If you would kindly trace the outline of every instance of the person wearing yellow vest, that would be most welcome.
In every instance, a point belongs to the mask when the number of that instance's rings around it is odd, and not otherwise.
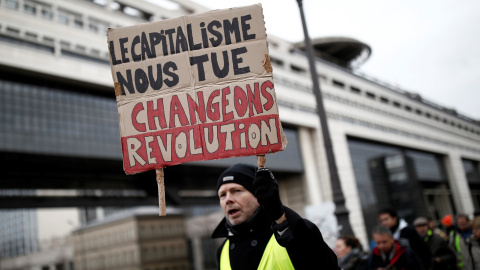
[[[447,215],[442,218],[442,224],[445,226],[449,236],[449,245],[452,250],[455,254],[457,258],[457,270],[466,270],[465,265],[471,259],[469,254],[468,245],[467,241],[466,241],[458,227],[458,223],[460,220],[460,223],[465,222],[465,221],[461,219],[467,219],[469,217],[462,213],[457,215],[456,222],[457,220],[457,224],[453,224],[453,219],[452,215]],[[459,226],[464,228],[462,229],[466,229],[463,223]]]
[[[227,238],[216,252],[218,269],[246,270],[253,269],[283,270],[292,269],[339,269],[336,256],[325,242],[317,226],[282,204],[279,193],[278,183],[270,170],[246,164],[236,164],[223,172],[217,180],[217,192],[225,217],[216,228],[212,234],[212,238]]]
[[[435,233],[429,228],[428,219],[424,217],[418,217],[414,220],[413,225],[418,234],[424,239],[424,241],[430,249],[432,255],[432,259],[431,270],[457,270],[456,261],[456,256],[450,248],[447,241],[439,235]]]

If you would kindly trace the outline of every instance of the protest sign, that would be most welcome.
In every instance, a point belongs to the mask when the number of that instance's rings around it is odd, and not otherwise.
[[[257,5],[221,10],[132,26],[108,30],[108,43],[119,116],[124,171],[131,174],[187,162],[253,155],[260,155],[283,150],[287,143],[280,123],[271,65],[269,60],[262,6]]]

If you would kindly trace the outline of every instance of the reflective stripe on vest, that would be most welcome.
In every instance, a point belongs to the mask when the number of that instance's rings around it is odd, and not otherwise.
[[[280,246],[276,240],[273,234],[266,247],[258,267],[257,269],[264,270],[262,269],[287,270],[294,269],[293,265],[290,259],[287,251],[285,247]],[[231,270],[230,260],[229,255],[229,240],[227,239],[222,250],[220,260],[220,270]]]
[[[455,250],[457,254],[457,263],[458,269],[463,269],[464,265],[463,263],[463,259],[461,247],[460,242],[460,236],[452,230],[451,232],[450,230],[450,238],[453,238]]]

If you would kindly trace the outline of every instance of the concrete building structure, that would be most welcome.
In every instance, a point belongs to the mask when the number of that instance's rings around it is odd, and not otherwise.
[[[109,27],[117,27],[201,12],[207,10],[191,1],[176,0],[173,7],[163,8],[146,1],[120,0],[93,1],[5,0],[0,2],[0,159],[9,169],[4,171],[4,183],[33,176],[45,181],[60,179],[55,183],[74,182],[84,178],[99,182],[122,178],[117,112],[109,63],[105,31]],[[456,113],[454,109],[442,107],[417,94],[403,90],[356,72],[353,68],[368,57],[370,48],[359,41],[345,38],[314,39],[317,56],[316,62],[342,188],[354,233],[367,246],[370,228],[375,224],[377,210],[387,206],[394,206],[409,222],[416,216],[425,215],[438,219],[446,214],[463,212],[471,214],[480,208],[480,122]],[[306,205],[314,205],[333,200],[314,96],[312,92],[307,60],[301,44],[293,44],[269,35],[268,39],[280,115],[289,143],[285,152],[268,155],[267,164],[278,177],[283,202],[302,214]],[[178,203],[215,204],[215,176],[230,164],[239,161],[255,163],[250,157],[178,165],[167,170],[175,181],[166,181],[169,198]],[[128,178],[142,184],[149,178],[142,174]],[[38,166],[32,171],[21,170],[27,165]]]
[[[102,220],[80,228],[73,232],[73,257],[75,269],[80,270],[109,269],[131,269],[135,270],[148,269],[177,269],[185,270],[190,269],[187,241],[184,226],[184,216],[172,213],[165,217],[158,217],[158,209],[152,208],[138,208],[115,215],[110,216]]]
[[[478,162],[479,122],[432,103],[418,95],[397,88],[322,59],[317,59],[317,71],[319,75],[342,187],[354,232],[366,246],[368,239],[368,229],[375,224],[377,211],[388,206],[396,207],[401,216],[412,222],[413,216],[424,215],[438,219],[447,213],[465,212],[471,214],[478,208]],[[296,126],[299,134],[304,170],[305,204],[316,204],[333,199],[321,139],[319,132],[319,122],[315,111],[315,104],[308,76],[308,63],[303,52],[295,50],[298,46],[270,37],[270,51],[272,62],[276,63],[274,72],[278,100],[281,107],[280,114],[282,121]]]
[[[191,249],[192,265],[194,269],[217,269],[216,252],[217,248],[223,243],[224,239],[211,239],[211,234],[217,226],[219,222],[224,216],[223,212],[213,208],[201,215],[191,216],[185,219],[187,239],[188,237]]]

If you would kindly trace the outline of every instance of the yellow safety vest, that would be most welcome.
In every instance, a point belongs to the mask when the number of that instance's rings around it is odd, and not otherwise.
[[[272,270],[285,270],[294,269],[293,265],[290,259],[287,251],[285,247],[280,246],[276,240],[273,234],[266,247],[258,267],[257,269],[261,270],[265,269]],[[230,260],[229,255],[229,240],[227,239],[222,250],[220,260],[220,270],[231,270]]]

